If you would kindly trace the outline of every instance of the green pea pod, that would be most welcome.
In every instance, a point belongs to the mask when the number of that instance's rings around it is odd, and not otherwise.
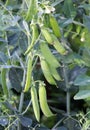
[[[50,84],[55,85],[56,85],[56,83],[54,79],[51,74],[49,67],[45,59],[41,58],[40,59],[41,67],[44,75],[46,79]]]
[[[53,44],[53,40],[49,31],[48,28],[44,27],[42,27],[41,30],[41,32],[47,42],[52,45]]]
[[[61,36],[60,28],[56,19],[53,15],[50,15],[49,20],[50,18],[50,24],[54,33],[56,37],[60,38]]]
[[[59,81],[62,80],[56,68],[55,68],[51,65],[49,65],[49,68],[52,75],[55,79]]]
[[[36,118],[39,123],[40,120],[40,109],[38,100],[37,91],[34,85],[33,87],[32,85],[31,90],[31,98],[34,112]]]
[[[25,92],[27,92],[29,90],[31,83],[32,71],[32,59],[31,55],[28,56],[27,67],[26,80],[24,91]]]
[[[60,54],[65,55],[67,52],[63,45],[62,45],[54,34],[51,34],[53,41],[53,45],[54,47]]]
[[[43,23],[44,21],[44,26],[48,28],[49,27],[50,27],[49,14],[44,14],[44,18]]]
[[[6,95],[8,97],[9,96],[8,91],[8,90],[6,82],[6,77],[7,69],[6,68],[2,68],[1,71],[1,79],[2,87],[4,95]]]
[[[29,20],[30,22],[35,15],[36,15],[38,7],[38,0],[30,0],[28,9],[25,20],[29,22]]]
[[[38,39],[39,33],[38,28],[36,24],[32,24],[31,26],[32,30],[32,39],[31,43],[27,49],[25,53],[25,55],[29,53],[35,44],[36,40]]]
[[[41,52],[45,59],[48,64],[49,69],[52,75],[56,80],[60,81],[61,79],[61,78],[56,69],[56,68],[60,66],[59,62],[57,60],[51,52],[46,42],[42,42],[40,45],[40,48]],[[51,61],[52,61],[52,62],[51,63]]]
[[[46,90],[44,85],[40,84],[39,89],[39,95],[40,107],[43,113],[46,117],[50,117],[54,115],[51,111],[48,105],[47,100]]]
[[[60,67],[60,64],[56,58],[52,53],[49,48],[46,42],[41,42],[40,45],[40,49],[42,54],[50,66],[56,67],[54,68]],[[51,61],[52,61],[52,62],[51,63]]]

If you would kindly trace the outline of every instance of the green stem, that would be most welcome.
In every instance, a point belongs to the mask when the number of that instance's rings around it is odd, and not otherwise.
[[[18,55],[17,53],[15,53],[18,59],[19,59],[20,64],[24,71],[24,74],[23,74],[22,88],[24,87],[24,83],[25,83],[25,75],[26,75],[26,70],[24,66],[22,59]],[[23,102],[24,102],[24,92],[22,91],[20,97],[19,107],[18,110],[21,115],[22,109],[23,108]],[[17,130],[21,130],[21,124],[20,124],[20,121],[18,121],[18,126],[17,126]],[[22,90],[24,90],[22,89]]]
[[[62,123],[65,118],[64,116],[63,118],[56,123],[53,127],[52,130],[55,130],[57,126],[58,126]]]
[[[67,71],[67,67],[65,63],[63,61],[63,70],[64,78],[66,86],[66,91],[67,89],[66,94],[66,104],[67,116],[70,116],[70,86],[68,80]]]
[[[22,91],[20,98],[19,111],[21,114],[22,110],[24,97],[24,93]]]
[[[64,61],[63,59],[63,71],[64,77],[66,88],[66,107],[67,113],[67,117],[71,117],[70,114],[70,85],[68,79],[67,70],[67,66]],[[69,119],[67,124],[68,130],[71,130],[72,129],[72,125]]]
[[[10,125],[6,126],[8,127],[4,129],[7,130],[18,120],[18,118],[16,119],[11,123],[10,124]]]
[[[28,105],[25,110],[26,111],[23,111],[22,115],[24,115],[28,110],[31,104],[31,100],[30,100]]]

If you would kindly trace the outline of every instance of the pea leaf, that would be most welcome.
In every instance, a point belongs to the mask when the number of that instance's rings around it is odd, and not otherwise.
[[[23,76],[23,70],[21,69],[12,67],[11,69],[10,67],[9,74],[9,79],[12,87],[10,88],[12,88],[19,93],[20,91],[21,93],[22,88],[21,84]]]
[[[83,16],[83,20],[84,24],[87,28],[90,32],[90,16],[84,15]]]
[[[6,126],[8,124],[8,120],[9,119],[5,118],[0,117],[0,125],[2,126]]]
[[[30,127],[32,124],[32,120],[29,118],[21,116],[19,116],[20,121],[23,126],[26,127]]]
[[[90,90],[80,90],[74,97],[75,101],[76,100],[84,99],[90,97]]]
[[[64,3],[63,10],[65,15],[70,18],[70,17],[73,18],[76,16],[76,11],[73,5],[73,4],[72,0],[65,0]]]
[[[75,85],[81,86],[85,86],[90,85],[90,76],[84,75],[85,74],[81,75],[80,75],[75,79],[74,84]]]
[[[7,62],[8,58],[3,52],[0,52],[0,64],[5,64]]]
[[[25,52],[27,48],[28,44],[27,45],[28,41],[27,36],[26,37],[25,33],[21,32],[19,38],[19,46],[22,52]]]

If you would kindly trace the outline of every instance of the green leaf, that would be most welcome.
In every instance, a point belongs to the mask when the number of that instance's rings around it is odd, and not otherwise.
[[[26,35],[24,34],[26,33],[21,32],[19,38],[19,46],[22,52],[24,53],[26,51],[28,44],[28,40]]]
[[[90,85],[90,76],[84,75],[79,75],[74,82],[74,85],[83,86],[85,86]]]
[[[9,36],[8,39],[8,44],[14,46],[12,45],[16,45],[18,41],[20,33],[18,32],[16,33],[15,33]]]
[[[70,18],[70,17],[73,18],[76,16],[76,11],[73,5],[73,4],[72,0],[65,0],[64,3],[64,5],[63,10],[65,15]]]
[[[0,124],[1,126],[5,126],[8,125],[9,120],[8,119],[4,117],[0,117]]]
[[[79,8],[84,8],[86,10],[90,10],[90,4],[82,4],[84,5],[80,5]]]
[[[23,70],[21,69],[12,67],[11,69],[10,67],[9,74],[9,79],[11,84],[11,88],[15,90],[16,92],[20,93],[22,89],[22,85],[21,85],[23,77]]]
[[[21,123],[24,127],[28,127],[29,128],[32,124],[32,119],[27,117],[21,116],[19,116],[19,118]]]
[[[6,6],[12,6],[12,7],[16,5],[18,3],[17,0],[11,0],[13,1],[9,0],[6,0]]]
[[[64,19],[62,25],[62,27],[66,27],[68,25],[72,24],[73,22],[72,18],[67,18],[69,19]]]
[[[2,64],[3,65],[4,63],[5,65],[8,59],[8,57],[2,52],[0,52],[0,64]]]
[[[82,57],[84,61],[86,66],[90,67],[90,51],[89,46],[88,46],[84,48]],[[90,44],[90,43],[89,42],[89,44]]]
[[[74,53],[70,53],[64,57],[65,61],[63,62],[68,63],[72,63],[73,62],[79,65],[85,64],[83,59],[82,58],[79,54],[72,52]]]
[[[90,16],[84,15],[83,16],[83,22],[85,26],[86,26],[89,31],[90,31]]]
[[[56,6],[65,0],[55,0],[55,2],[50,5],[55,6]]]
[[[75,100],[84,99],[90,97],[90,90],[80,90],[74,97]]]

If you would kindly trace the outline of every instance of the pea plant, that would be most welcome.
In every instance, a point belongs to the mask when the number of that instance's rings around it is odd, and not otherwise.
[[[90,111],[89,107],[90,97],[90,58],[90,28],[89,24],[90,14],[90,1],[88,0],[76,1],[78,0],[54,0],[50,1],[38,0],[12,0],[14,1],[8,0],[0,0],[0,14],[1,18],[0,23],[0,98],[0,130],[25,130],[65,130],[88,130],[90,127]]]

